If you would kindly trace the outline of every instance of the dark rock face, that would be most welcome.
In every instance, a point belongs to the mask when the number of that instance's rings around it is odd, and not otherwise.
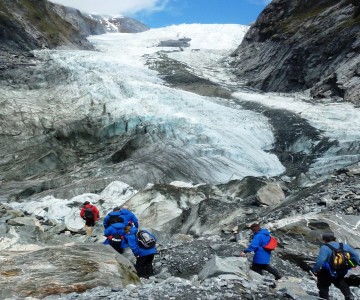
[[[0,70],[22,66],[34,65],[32,61],[28,61],[34,56],[27,51],[45,48],[58,48],[93,49],[93,47],[86,37],[92,35],[103,34],[107,32],[120,32],[133,33],[145,31],[149,29],[147,26],[131,18],[126,17],[116,18],[108,18],[101,16],[83,14],[79,10],[52,3],[46,0],[37,1],[23,0],[10,1],[0,0]]]
[[[340,97],[347,101],[358,102],[359,96],[359,73],[360,59],[359,52],[360,42],[358,34],[360,27],[360,5],[359,1],[345,0],[340,1],[326,0],[320,1],[296,0],[292,1],[280,0],[275,0],[268,5],[248,32],[239,48],[234,52],[236,73],[240,77],[246,77],[248,85],[265,91],[289,92],[310,89],[314,98],[333,97]]]
[[[57,12],[59,6],[45,0],[41,1],[34,1],[24,0],[10,1],[0,0],[0,77],[7,77],[6,70],[11,69],[34,65],[32,59],[34,55],[28,52],[35,49],[63,47],[81,49],[93,49],[93,47],[86,38],[87,32],[75,27],[65,19],[62,18]]]
[[[1,14],[0,12],[0,38],[3,51],[7,49],[29,50],[39,48],[53,48],[62,45],[72,46],[77,48],[90,49],[92,48],[91,44],[87,41],[84,33],[81,33],[69,23],[63,20],[53,9],[55,5],[46,1],[30,1],[26,0],[10,1],[2,1],[0,3]]]

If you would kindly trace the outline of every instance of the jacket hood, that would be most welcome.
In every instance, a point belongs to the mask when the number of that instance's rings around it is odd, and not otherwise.
[[[94,207],[93,206],[92,204],[88,204],[83,206],[85,209],[90,208]]]
[[[129,214],[132,212],[126,209],[121,209],[120,213],[121,211],[121,214],[127,215],[125,214]]]
[[[122,213],[119,211],[114,211],[116,212],[111,212],[107,215],[114,216],[118,216]]]
[[[122,223],[115,223],[111,225],[113,227],[118,230],[122,229],[122,231],[125,227],[126,226]]]
[[[261,234],[265,235],[270,236],[270,232],[266,229],[265,228],[261,229],[258,233],[257,231],[257,234]]]

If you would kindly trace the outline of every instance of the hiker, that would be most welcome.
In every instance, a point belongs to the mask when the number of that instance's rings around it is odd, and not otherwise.
[[[80,215],[85,221],[85,230],[87,235],[90,237],[93,231],[93,227],[95,226],[95,222],[96,222],[100,219],[100,215],[98,209],[88,201],[85,201],[81,210]]]
[[[118,222],[122,222],[125,224],[123,225],[133,224],[137,229],[139,225],[138,220],[134,214],[124,206],[122,208],[118,207],[115,207],[112,212],[109,213],[104,219],[103,224],[105,229],[111,225],[113,223]],[[122,221],[119,220],[122,219]]]
[[[331,248],[339,249],[342,247],[344,251],[348,252],[350,255],[350,259],[353,266],[357,266],[359,263],[359,256],[355,250],[351,247],[349,245],[336,242],[336,238],[333,233],[325,233],[322,235],[322,239],[324,242],[321,247],[315,264],[312,271],[317,277],[317,286],[319,290],[319,296],[324,299],[329,299],[329,288],[331,284],[340,289],[346,300],[353,300],[354,298],[351,292],[349,287],[344,278],[348,271],[352,266],[347,267],[346,265],[344,270],[334,271],[331,265],[331,261],[333,256],[333,251]]]
[[[123,254],[125,250],[128,246],[124,238],[125,232],[124,230],[125,226],[122,222],[120,223],[115,223],[111,224],[107,229],[106,227],[104,234],[107,238],[104,244],[110,244],[118,253]]]
[[[256,272],[262,275],[264,270],[274,275],[276,281],[282,277],[279,273],[275,268],[270,266],[271,251],[262,248],[269,243],[270,239],[270,232],[264,228],[262,229],[259,224],[255,223],[250,226],[251,231],[253,232],[253,236],[249,246],[239,255],[245,257],[247,253],[253,252],[255,253],[252,264],[251,269]]]
[[[139,230],[137,228],[130,225],[125,225],[125,239],[127,243],[131,249],[133,253],[136,258],[135,268],[139,277],[149,278],[149,277],[154,275],[153,264],[152,266],[154,256],[157,252],[155,244],[156,238],[150,233],[144,230],[137,231]],[[138,240],[138,232],[144,232],[154,241],[152,246],[145,248]]]

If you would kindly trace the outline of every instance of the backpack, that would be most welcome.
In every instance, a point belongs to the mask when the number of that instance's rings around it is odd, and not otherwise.
[[[114,246],[120,246],[122,242],[123,236],[122,237],[119,233],[115,233],[111,238],[110,240],[110,244]]]
[[[324,244],[327,246],[332,250],[332,252],[329,264],[330,264],[330,268],[335,271],[345,271],[349,270],[352,266],[353,264],[351,260],[350,259],[351,256],[349,252],[348,252],[343,249],[343,243],[339,243],[339,249],[337,249],[331,245],[329,244]]]
[[[107,226],[109,226],[116,223],[123,223],[124,221],[124,219],[118,215],[110,215],[109,219],[107,223]]]
[[[278,243],[277,239],[271,236],[270,235],[270,240],[264,247],[263,245],[263,249],[268,250],[266,251],[271,251],[275,249],[277,247]]]
[[[148,232],[143,230],[139,230],[137,233],[137,239],[139,247],[146,249],[149,249],[155,246],[156,242],[156,240],[154,236]]]
[[[85,219],[90,220],[94,220],[94,214],[92,208],[86,208],[84,211],[84,213]]]

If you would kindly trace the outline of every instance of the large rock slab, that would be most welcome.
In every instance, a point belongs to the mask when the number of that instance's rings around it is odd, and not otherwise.
[[[259,189],[256,195],[256,198],[259,203],[260,204],[264,204],[270,206],[276,205],[281,203],[281,202],[285,200],[285,195],[280,186],[280,185],[274,182],[272,182],[268,183]]]
[[[63,293],[80,292],[99,286],[104,286],[114,288],[122,288],[129,284],[139,284],[140,282],[132,263],[124,257],[118,254],[110,247],[103,245],[77,244],[79,245],[65,245],[61,247],[53,248],[44,248],[40,250],[32,252],[14,252],[2,251],[0,258],[1,262],[0,269],[0,299],[23,297],[31,297],[42,298],[49,295],[54,295]]]
[[[203,280],[207,278],[214,277],[224,274],[232,274],[240,276],[246,279],[246,275],[249,270],[249,266],[246,258],[238,257],[231,257],[221,258],[215,255],[205,266],[199,274],[199,279]]]

